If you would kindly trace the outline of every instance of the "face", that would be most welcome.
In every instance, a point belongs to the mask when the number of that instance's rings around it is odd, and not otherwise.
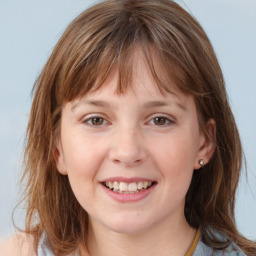
[[[118,75],[117,69],[113,71],[103,85],[101,89],[94,93],[90,93],[80,99],[66,104],[62,109],[61,130],[56,150],[56,159],[57,167],[60,173],[68,176],[72,189],[81,206],[88,212],[91,223],[117,232],[128,233],[142,232],[160,224],[169,225],[186,221],[184,215],[184,208],[185,196],[190,184],[194,169],[201,168],[197,161],[203,158],[205,163],[210,159],[209,143],[199,129],[196,106],[192,97],[184,95],[173,86],[173,93],[162,95],[157,88],[156,84],[142,58],[137,61],[137,66],[133,81],[135,87],[121,96],[116,94]]]

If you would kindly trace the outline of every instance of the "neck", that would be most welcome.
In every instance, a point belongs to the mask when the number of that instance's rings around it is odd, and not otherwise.
[[[189,226],[185,219],[181,219],[173,224],[164,222],[154,226],[147,230],[136,233],[129,234],[119,233],[112,231],[98,223],[92,222],[87,243],[88,245],[88,249],[87,253],[84,249],[80,250],[83,251],[82,255],[104,256],[117,255],[115,256],[145,255],[152,256],[154,255],[169,256],[173,255],[178,256],[184,256],[190,247],[196,234],[196,230]]]

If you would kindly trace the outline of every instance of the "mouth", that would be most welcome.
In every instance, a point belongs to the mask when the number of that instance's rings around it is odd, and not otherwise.
[[[124,194],[134,194],[139,193],[146,190],[150,188],[154,185],[156,184],[156,182],[148,181],[142,181],[127,183],[128,182],[110,181],[102,182],[102,184],[108,189],[114,192]]]

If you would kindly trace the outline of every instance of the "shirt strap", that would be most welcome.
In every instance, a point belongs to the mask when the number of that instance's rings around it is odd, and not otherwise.
[[[191,246],[185,255],[186,256],[192,256],[195,250],[199,240],[200,236],[200,230],[199,228],[194,239]]]

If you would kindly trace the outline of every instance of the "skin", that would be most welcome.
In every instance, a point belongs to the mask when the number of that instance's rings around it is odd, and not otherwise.
[[[206,165],[214,152],[214,142],[208,138],[214,137],[215,127],[215,122],[210,119],[206,125],[206,132],[212,136],[207,136],[200,130],[197,112],[194,100],[191,96],[184,95],[172,84],[173,92],[162,95],[159,91],[142,55],[138,53],[136,60],[136,67],[133,78],[134,87],[121,96],[116,93],[118,77],[118,70],[114,69],[98,91],[88,94],[81,99],[66,104],[62,109],[61,130],[60,135],[56,145],[55,156],[57,167],[60,173],[68,176],[72,188],[77,199],[81,205],[89,214],[89,234],[87,242],[87,250],[81,245],[81,255],[88,255],[88,251],[93,255],[185,255],[193,240],[196,232],[187,222],[184,215],[185,196],[189,187],[193,172],[200,168],[199,159],[203,159]],[[136,201],[120,202],[109,196],[101,182],[114,176],[123,179],[145,178],[154,181],[154,187],[146,197]]]

